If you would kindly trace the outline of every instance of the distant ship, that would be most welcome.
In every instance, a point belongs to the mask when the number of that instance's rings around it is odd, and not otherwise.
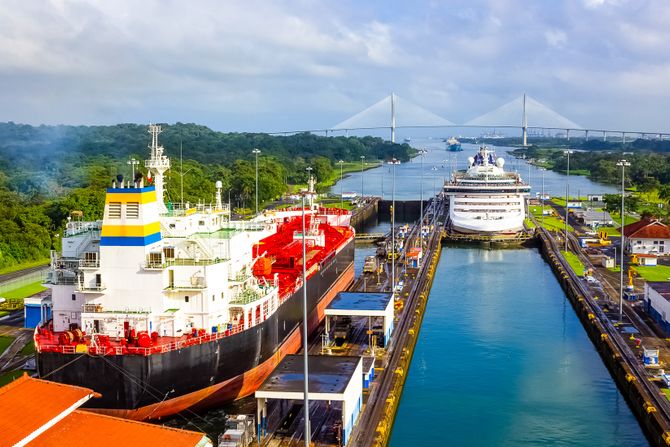
[[[496,157],[495,152],[485,146],[481,146],[477,154],[473,157],[468,158],[469,166],[467,170],[455,173],[450,181],[446,182],[444,186],[444,192],[449,198],[449,222],[452,231],[463,233],[494,234],[504,233],[508,234],[522,231],[525,214],[525,198],[530,194],[530,186],[522,181],[521,177],[517,173],[505,172],[503,168],[505,160]]]
[[[454,138],[456,137],[451,137],[446,141],[447,145],[447,150],[453,152],[463,151],[461,144],[458,139]]]

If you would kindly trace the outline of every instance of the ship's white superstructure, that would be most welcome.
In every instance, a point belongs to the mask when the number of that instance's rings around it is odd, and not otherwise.
[[[48,281],[52,290],[54,333],[80,327],[85,333],[123,339],[130,330],[166,337],[177,337],[203,328],[208,332],[245,330],[267,319],[279,306],[278,280],[258,280],[253,273],[255,244],[276,232],[278,224],[297,211],[264,213],[249,221],[231,221],[228,205],[221,202],[221,186],[217,181],[217,197],[214,205],[174,206],[163,201],[163,174],[170,164],[157,141],[160,126],[152,126],[151,158],[146,163],[154,185],[146,185],[141,177],[126,182],[120,177],[107,192],[103,220],[93,222],[73,220],[68,222],[60,253],[52,252],[51,270]],[[323,243],[317,229],[312,228],[309,235],[317,246]],[[334,221],[341,222],[349,216],[331,216]]]
[[[504,159],[496,157],[495,153],[486,146],[481,146],[476,156],[468,158],[469,165],[467,171],[455,173],[450,181],[446,182],[444,186],[444,193],[449,199],[449,218],[451,230],[456,232],[485,234],[514,233],[522,230],[526,209],[525,201],[530,191],[530,186],[522,181],[518,174],[504,171]]]

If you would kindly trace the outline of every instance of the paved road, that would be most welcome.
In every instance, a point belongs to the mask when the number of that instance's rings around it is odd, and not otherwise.
[[[20,277],[28,274],[48,269],[48,264],[38,266],[13,272],[0,275],[0,284]]]

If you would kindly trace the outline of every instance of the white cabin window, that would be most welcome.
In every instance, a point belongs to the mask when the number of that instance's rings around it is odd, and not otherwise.
[[[108,208],[108,217],[112,219],[120,219],[121,217],[121,203],[119,202],[110,202]]]
[[[139,217],[139,203],[137,202],[128,202],[126,206],[126,218],[131,219],[138,219]]]

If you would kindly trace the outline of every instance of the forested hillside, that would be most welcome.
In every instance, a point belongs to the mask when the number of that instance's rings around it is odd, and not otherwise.
[[[127,163],[131,156],[140,161],[139,169],[144,171],[143,161],[147,156],[150,139],[146,125],[122,124],[111,126],[32,126],[10,123],[0,123],[0,269],[27,262],[47,258],[50,249],[58,246],[59,235],[71,210],[81,210],[87,220],[100,219],[104,201],[104,190],[118,173],[130,178],[131,166]],[[338,160],[359,161],[362,155],[371,160],[398,158],[406,162],[414,152],[408,144],[394,144],[374,137],[322,137],[309,134],[282,136],[248,133],[222,133],[194,124],[177,123],[173,125],[163,125],[160,140],[173,165],[167,177],[167,200],[178,201],[182,200],[192,202],[212,202],[214,195],[214,181],[222,180],[225,194],[230,194],[233,206],[250,208],[255,189],[255,167],[252,149],[261,149],[259,160],[259,195],[261,201],[273,200],[286,192],[289,184],[306,183],[307,167],[311,167],[318,180],[323,181],[332,178]],[[183,156],[183,167],[180,159],[180,149]]]

